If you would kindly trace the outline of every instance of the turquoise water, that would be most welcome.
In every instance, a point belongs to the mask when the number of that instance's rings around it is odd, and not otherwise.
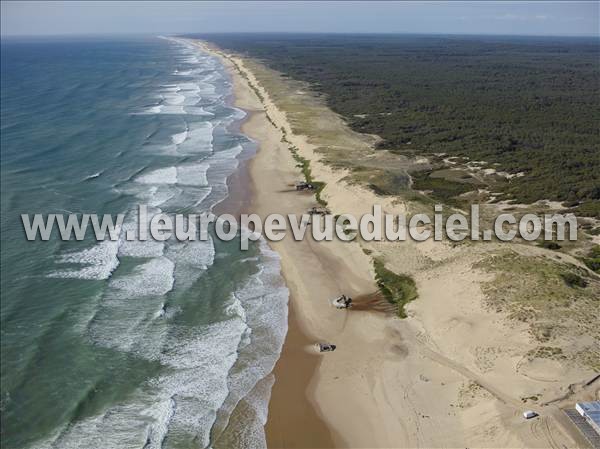
[[[46,447],[69,448],[264,447],[263,427],[273,370],[286,331],[287,291],[280,276],[278,259],[262,242],[242,253],[238,241],[155,242],[93,241],[90,235],[83,242],[59,241],[56,235],[49,241],[26,242],[20,213],[126,213],[123,231],[136,225],[134,212],[138,204],[147,204],[152,212],[187,213],[207,211],[227,196],[226,178],[237,169],[239,159],[251,156],[255,145],[235,129],[245,113],[230,106],[231,82],[218,60],[180,41],[158,39],[66,41],[2,41],[1,132],[1,223],[2,229],[1,374],[2,444],[3,448]]]

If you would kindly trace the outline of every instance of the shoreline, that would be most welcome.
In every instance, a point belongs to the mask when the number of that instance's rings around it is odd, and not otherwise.
[[[271,391],[271,396],[269,401],[268,418],[265,428],[267,447],[291,447],[298,447],[325,448],[334,447],[331,432],[319,415],[315,406],[309,399],[312,393],[311,381],[319,366],[319,358],[307,352],[303,349],[315,342],[303,328],[296,315],[293,297],[291,293],[288,302],[288,328],[280,356],[272,372],[276,379]],[[267,124],[264,112],[252,105],[243,90],[244,86],[232,70],[228,70],[234,84],[234,92],[231,105],[245,111],[247,115],[239,124],[239,131],[257,141],[257,147],[254,152],[241,159],[238,168],[228,179],[229,195],[213,209],[215,214],[229,213],[239,218],[239,214],[258,210],[255,198],[258,194],[254,180],[261,172],[255,161],[261,150],[260,135],[255,134],[257,120]],[[289,283],[282,268],[282,277]]]
[[[340,331],[344,329],[347,319],[346,314],[331,307],[327,299],[339,294],[344,283],[350,287],[346,292],[355,295],[370,292],[376,288],[369,271],[358,272],[345,262],[355,258],[358,248],[338,242],[314,242],[311,238],[297,243],[290,235],[279,242],[270,242],[270,246],[281,257],[281,271],[290,292],[288,307],[288,333],[274,371],[275,381],[269,405],[269,416],[265,428],[268,446],[274,448],[297,447],[318,448],[347,446],[348,442],[327,419],[327,412],[323,406],[333,405],[337,410],[345,405],[341,402],[323,401],[320,389],[325,383],[340,377],[333,373],[327,362],[336,362],[342,353],[347,358],[355,357],[350,346],[340,347]],[[292,213],[307,209],[315,203],[313,195],[294,191],[293,183],[301,174],[288,148],[281,144],[281,137],[262,111],[255,111],[242,126],[243,132],[259,142],[261,147],[248,166],[254,190],[250,203],[252,211],[263,217],[275,212]],[[313,344],[319,341],[338,343],[338,350],[329,354],[317,354]],[[238,89],[238,106],[244,106],[244,89]],[[361,421],[368,421],[367,415]]]
[[[302,326],[296,312],[294,288],[290,284],[294,282],[288,275],[282,262],[282,274],[290,291],[288,303],[288,329],[280,356],[273,371],[275,382],[272,388],[267,422],[265,428],[267,447],[279,448],[284,447],[300,447],[323,448],[334,447],[331,431],[321,418],[318,409],[310,399],[314,392],[311,382],[318,369],[320,362],[319,357],[306,351],[315,340]],[[234,87],[236,94],[235,106],[245,110],[248,114],[241,124],[241,131],[259,143],[255,154],[245,161],[241,176],[238,172],[233,183],[238,185],[237,191],[244,191],[241,183],[245,180],[249,189],[244,201],[240,202],[233,195],[231,201],[240,203],[240,213],[258,212],[261,216],[264,207],[259,200],[262,190],[256,181],[262,177],[261,162],[264,156],[269,156],[261,145],[270,126],[263,111],[254,108],[243,99],[246,93],[240,79],[234,79]],[[277,250],[269,241],[271,248]],[[294,169],[292,164],[288,169]]]

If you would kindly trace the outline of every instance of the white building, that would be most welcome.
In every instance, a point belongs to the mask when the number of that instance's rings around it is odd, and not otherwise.
[[[576,403],[575,407],[577,411],[581,416],[585,418],[592,428],[600,435],[600,401],[595,401],[591,402],[582,402]]]

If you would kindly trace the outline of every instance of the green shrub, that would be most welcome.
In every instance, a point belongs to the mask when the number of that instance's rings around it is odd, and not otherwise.
[[[397,305],[397,313],[399,317],[406,318],[404,307],[407,303],[417,298],[418,296],[416,285],[414,281],[410,276],[402,274],[397,274],[385,268],[384,263],[376,259],[374,265],[376,275],[375,278],[380,291],[385,298],[391,303]]]
[[[467,184],[453,181],[448,179],[431,177],[431,172],[421,172],[413,174],[413,188],[417,190],[427,191],[428,190],[432,192],[432,197],[440,200],[445,203],[455,205],[459,204],[456,197],[462,194],[473,190],[475,186]]]
[[[580,276],[570,272],[568,273],[562,273],[561,276],[566,284],[570,287],[572,288],[579,287],[584,288],[588,285],[587,281]]]
[[[588,256],[582,259],[586,266],[591,270],[597,273],[600,273],[600,245],[594,245],[588,254]]]
[[[540,246],[547,249],[554,250],[558,250],[562,248],[559,244],[553,241],[545,241],[541,243],[540,243],[539,247]]]

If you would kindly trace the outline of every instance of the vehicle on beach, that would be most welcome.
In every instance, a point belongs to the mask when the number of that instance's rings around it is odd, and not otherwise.
[[[311,215],[322,215],[322,216],[326,215],[331,214],[331,212],[328,208],[324,207],[313,206],[313,207],[308,210],[307,213]]]
[[[531,419],[537,417],[538,415],[539,414],[534,411],[529,410],[524,412],[523,411],[523,415],[524,419]]]
[[[335,351],[336,347],[336,345],[327,343],[316,343],[316,347],[319,353],[320,352],[331,352]]]
[[[343,295],[340,296],[332,300],[332,305],[337,308],[340,309],[347,309],[351,307],[352,307],[352,298],[347,296],[343,294]]]
[[[314,190],[315,190],[316,186],[315,188],[314,184],[306,182],[298,182],[295,184],[295,188],[297,191]]]

